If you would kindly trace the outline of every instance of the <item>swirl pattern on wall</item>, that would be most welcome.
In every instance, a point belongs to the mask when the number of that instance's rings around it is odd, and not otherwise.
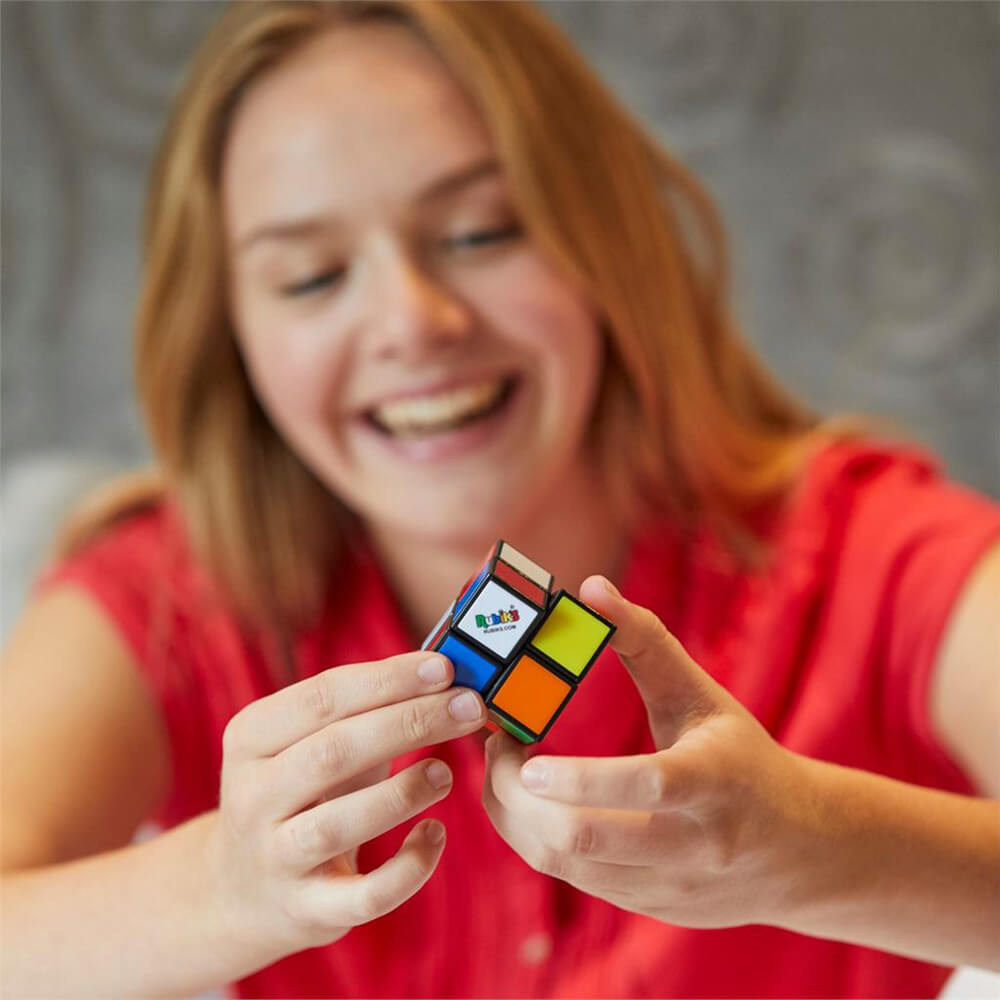
[[[877,363],[934,364],[959,355],[997,313],[1000,302],[997,262],[1000,251],[988,184],[970,156],[941,138],[892,135],[871,141],[848,156],[818,183],[808,230],[800,239],[804,299],[811,328],[821,326],[831,347],[845,349]]]
[[[772,110],[779,99],[787,65],[789,17],[780,6],[745,3],[625,2],[569,4],[548,4],[546,10],[563,23],[605,76],[643,117],[659,126],[671,146],[691,156],[731,143]]]
[[[3,323],[5,347],[54,342],[62,323],[75,278],[75,255],[79,240],[79,205],[71,154],[61,134],[53,128],[50,111],[37,91],[22,85],[36,70],[30,55],[13,44],[29,8],[13,4],[5,13],[3,57],[5,63],[4,80],[18,96],[5,105],[4,126],[9,142],[2,157],[9,177],[2,190],[2,236]],[[24,388],[14,379],[6,387],[16,395]]]
[[[146,158],[162,127],[164,114],[191,51],[220,11],[215,2],[151,3],[128,1],[124,2],[29,4],[30,36],[38,53],[44,84],[65,122],[83,138],[116,155]]]

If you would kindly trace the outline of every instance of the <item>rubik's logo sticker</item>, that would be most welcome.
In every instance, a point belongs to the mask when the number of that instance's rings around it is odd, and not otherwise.
[[[481,629],[489,631],[496,627],[509,625],[514,628],[513,623],[519,622],[519,612],[512,606],[509,611],[500,611],[489,615],[477,614],[475,617],[476,626]]]
[[[544,737],[614,633],[615,626],[564,590],[553,593],[553,576],[501,539],[424,641],[422,648],[439,651],[450,658],[455,668],[455,684],[475,688],[485,700],[493,727],[501,727],[528,744]]]

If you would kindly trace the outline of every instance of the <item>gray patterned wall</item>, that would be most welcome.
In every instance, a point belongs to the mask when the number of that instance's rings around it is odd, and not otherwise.
[[[720,201],[733,242],[737,299],[749,336],[785,381],[819,407],[864,409],[893,417],[944,455],[956,476],[1000,496],[1000,269],[998,265],[1000,130],[1000,6],[981,3],[708,3],[552,2],[544,6],[568,29],[615,87],[671,148],[697,170]],[[146,457],[146,449],[131,387],[130,321],[136,292],[140,206],[151,150],[181,66],[218,7],[216,3],[3,3],[3,301],[2,438],[4,469],[33,454],[72,450],[127,463]]]
[[[553,2],[545,4],[655,132],[703,177],[721,204],[733,244],[737,299],[749,336],[781,377],[823,409],[862,409],[892,417],[945,456],[954,475],[1000,497],[1000,118],[1000,6],[995,3],[709,3]],[[148,456],[131,386],[130,328],[138,275],[138,233],[144,183],[153,144],[180,69],[220,5],[206,2],[26,3],[2,2],[2,459],[4,528],[2,634],[17,611],[41,538],[65,498],[85,480]],[[947,990],[952,999],[996,994],[997,977],[967,969]]]

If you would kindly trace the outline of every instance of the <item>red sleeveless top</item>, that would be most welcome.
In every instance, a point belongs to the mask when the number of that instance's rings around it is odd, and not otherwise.
[[[1000,503],[947,480],[932,458],[922,451],[872,443],[837,443],[814,456],[791,502],[770,527],[776,551],[766,570],[738,571],[706,534],[682,539],[666,524],[651,524],[636,536],[621,587],[627,597],[654,610],[700,664],[747,706],[777,739],[797,752],[936,788],[972,794],[972,784],[936,742],[929,722],[928,693],[936,647],[963,580],[991,543],[1000,540]],[[448,845],[428,885],[397,910],[326,947],[301,951],[232,985],[234,995],[246,997],[926,997],[938,994],[950,971],[942,967],[764,926],[696,931],[633,915],[533,871],[496,835],[481,806],[482,749],[468,737],[434,748],[456,775],[452,794],[428,811],[448,827]],[[163,711],[171,742],[174,784],[157,818],[166,827],[217,806],[223,728],[241,706],[274,690],[263,650],[238,628],[187,554],[177,512],[165,505],[127,519],[45,574],[36,589],[73,581],[94,596],[124,637]],[[320,625],[296,637],[294,652],[301,677],[341,664],[384,657],[417,647],[373,558],[360,554],[338,569]],[[651,751],[643,705],[614,653],[607,650],[546,741],[547,752],[587,755]],[[361,847],[360,864],[367,871],[395,852],[403,836],[395,831]],[[396,761],[399,770],[429,750]]]

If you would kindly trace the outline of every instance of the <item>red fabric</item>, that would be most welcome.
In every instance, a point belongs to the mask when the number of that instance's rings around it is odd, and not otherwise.
[[[926,454],[869,444],[837,444],[816,456],[786,512],[771,518],[776,557],[763,572],[738,573],[707,535],[682,541],[667,524],[651,525],[636,538],[622,591],[655,611],[701,665],[734,693],[781,742],[802,753],[942,789],[971,793],[971,785],[934,739],[928,719],[928,689],[935,651],[954,599],[973,564],[1000,535],[1000,504],[946,480]],[[478,743],[461,739],[434,749],[456,773],[454,792],[431,811],[449,827],[448,845],[436,874],[411,901],[332,946],[301,952],[240,981],[234,991],[245,997],[479,997],[492,996],[625,997],[923,997],[937,995],[949,972],[945,968],[762,926],[692,931],[628,914],[530,870],[495,834],[480,804],[482,754]],[[74,580],[95,595],[125,636],[163,709],[171,736],[175,778],[160,820],[170,825],[217,805],[222,730],[232,713],[271,690],[263,651],[239,631],[186,556],[178,521],[167,508],[131,518],[45,577],[40,586]],[[322,626],[298,637],[295,650],[303,676],[339,664],[379,658],[416,647],[374,561],[361,555],[337,574]],[[642,704],[615,655],[607,651],[545,743],[555,753],[616,754],[651,750]],[[396,850],[402,835],[394,832],[361,848],[362,867],[375,866]],[[554,942],[550,957],[532,963],[523,959],[521,943],[539,933]],[[396,761],[399,769],[427,752]]]

